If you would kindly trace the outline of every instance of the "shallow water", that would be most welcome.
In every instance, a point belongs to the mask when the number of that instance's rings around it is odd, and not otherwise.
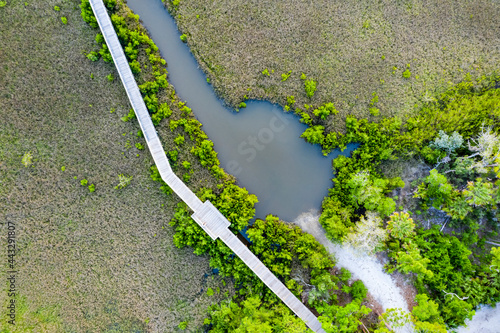
[[[223,168],[237,177],[239,184],[258,196],[259,202],[256,206],[256,217],[262,218],[269,214],[274,214],[285,220],[291,221],[304,212],[314,209],[319,209],[323,198],[327,195],[332,176],[331,162],[341,151],[332,152],[328,157],[322,156],[320,147],[309,144],[299,137],[307,127],[299,122],[296,116],[285,113],[281,107],[262,101],[249,101],[246,108],[237,113],[225,107],[217,97],[187,46],[179,38],[180,34],[174,21],[160,0],[128,0],[128,5],[141,19],[167,62],[169,74],[169,80],[174,86],[178,95],[192,108],[196,117],[203,125],[203,129],[213,142]],[[342,154],[349,154],[356,145],[350,145]]]

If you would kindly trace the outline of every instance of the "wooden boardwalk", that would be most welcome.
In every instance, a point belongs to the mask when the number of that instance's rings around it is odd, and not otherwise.
[[[90,0],[91,6],[109,49],[131,104],[134,110],[154,161],[162,178],[172,189],[195,213],[191,216],[212,239],[220,238],[283,302],[315,332],[324,333],[321,324],[313,313],[298,299],[289,291],[286,287],[229,229],[230,222],[208,201],[203,203],[172,171],[158,136],[129,65],[102,0]]]

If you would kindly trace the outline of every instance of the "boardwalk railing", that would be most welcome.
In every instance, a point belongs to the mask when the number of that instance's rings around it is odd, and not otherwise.
[[[220,238],[293,312],[304,321],[311,330],[318,333],[325,333],[320,323],[314,314],[288,290],[284,284],[228,229],[230,222],[208,201],[202,203],[199,199],[172,171],[158,136],[129,65],[102,0],[89,0],[97,20],[131,104],[134,110],[154,161],[162,178],[172,189],[195,213],[191,216],[212,239]]]

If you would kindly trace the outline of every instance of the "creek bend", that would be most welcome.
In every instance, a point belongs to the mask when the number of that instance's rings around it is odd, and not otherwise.
[[[247,188],[249,192],[257,195],[259,202],[256,206],[256,218],[263,218],[269,214],[274,214],[287,221],[292,221],[302,213],[320,208],[322,200],[328,193],[328,189],[332,186],[331,160],[342,153],[338,150],[333,151],[328,157],[323,157],[320,146],[313,146],[299,137],[308,126],[299,122],[295,115],[286,113],[280,106],[264,101],[248,101],[246,109],[241,109],[238,113],[224,106],[223,101],[217,97],[211,85],[207,83],[205,75],[198,65],[188,46],[182,42],[175,22],[160,0],[128,0],[127,4],[141,19],[167,63],[168,78],[180,98],[187,102],[197,119],[203,124],[202,128],[214,144],[214,148],[218,155],[222,168],[237,177],[239,185]],[[349,145],[342,154],[348,156],[356,145]]]

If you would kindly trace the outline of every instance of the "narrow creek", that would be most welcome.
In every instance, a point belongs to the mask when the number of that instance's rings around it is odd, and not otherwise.
[[[323,198],[327,195],[332,176],[331,160],[341,153],[338,149],[325,158],[321,153],[320,147],[311,145],[299,137],[307,127],[299,122],[295,115],[285,113],[281,107],[264,101],[248,101],[246,108],[236,112],[224,106],[223,101],[216,96],[211,85],[207,83],[205,74],[200,70],[194,57],[187,46],[179,38],[180,34],[174,21],[160,0],[127,0],[128,5],[141,19],[167,62],[169,79],[181,99],[185,100],[203,126],[204,130],[213,142],[223,168],[238,178],[239,184],[258,196],[259,202],[256,206],[256,218],[263,218],[269,214],[274,214],[287,221],[291,221],[304,212],[314,209],[319,209]],[[342,154],[349,155],[355,145],[350,145]]]

